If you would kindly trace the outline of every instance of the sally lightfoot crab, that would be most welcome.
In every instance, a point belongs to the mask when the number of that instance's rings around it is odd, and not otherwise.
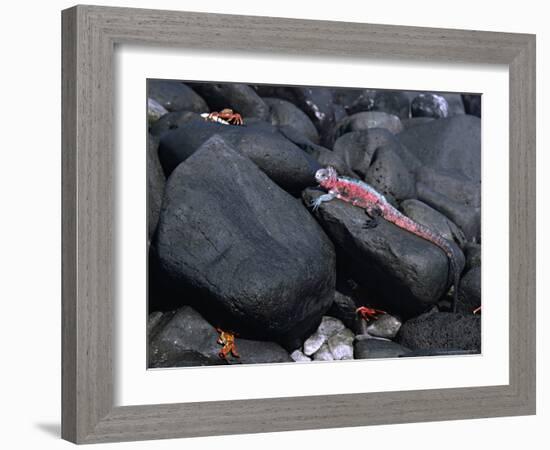
[[[356,313],[363,319],[367,322],[378,319],[378,316],[382,314],[386,314],[386,312],[381,310],[376,309],[367,307],[366,306],[362,306],[356,309]]]
[[[237,351],[235,339],[235,333],[231,332],[224,331],[217,327],[216,330],[220,335],[217,341],[217,343],[223,346],[218,355],[221,359],[226,359],[229,354],[237,358],[241,357],[240,356]]]
[[[234,112],[231,108],[226,108],[218,112],[214,111],[214,112],[200,114],[204,119],[210,121],[220,123],[227,125],[243,125],[244,121],[241,114]]]

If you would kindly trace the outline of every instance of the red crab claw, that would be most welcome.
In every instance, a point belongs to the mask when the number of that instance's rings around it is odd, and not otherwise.
[[[367,307],[366,306],[362,306],[356,309],[356,313],[363,319],[368,322],[374,319],[374,320],[379,318],[377,317],[382,314],[386,314],[386,312],[385,311]]]

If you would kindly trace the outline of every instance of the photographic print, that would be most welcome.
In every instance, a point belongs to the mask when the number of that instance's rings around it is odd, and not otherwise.
[[[427,92],[365,88],[273,85],[206,81],[148,79],[147,84],[147,145],[148,369],[266,363],[308,363],[376,358],[480,354],[481,345],[481,95],[476,93]]]

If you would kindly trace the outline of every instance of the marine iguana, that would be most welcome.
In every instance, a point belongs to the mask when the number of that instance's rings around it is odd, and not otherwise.
[[[362,181],[342,176],[338,176],[336,170],[332,167],[317,170],[315,178],[321,187],[329,192],[322,195],[312,202],[310,206],[315,210],[324,202],[328,202],[336,198],[352,204],[365,210],[368,218],[363,228],[374,228],[377,224],[378,218],[381,217],[387,221],[438,246],[448,257],[454,287],[453,294],[453,312],[456,312],[457,304],[458,287],[460,272],[459,265],[451,245],[447,240],[427,227],[410,219],[390,204],[385,197],[368,184]]]

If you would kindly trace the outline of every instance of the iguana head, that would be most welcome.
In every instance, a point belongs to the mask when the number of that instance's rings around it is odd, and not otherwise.
[[[331,189],[335,184],[337,180],[337,175],[336,171],[333,167],[329,166],[326,168],[317,170],[315,174],[315,178],[318,183],[322,187],[326,189]]]

